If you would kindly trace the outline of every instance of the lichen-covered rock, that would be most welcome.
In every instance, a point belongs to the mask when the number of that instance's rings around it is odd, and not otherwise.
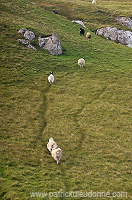
[[[26,28],[22,28],[17,32],[19,33],[23,35],[24,35],[24,33],[28,30]]]
[[[29,41],[24,39],[19,39],[17,40],[23,44],[28,45],[29,43]]]
[[[114,27],[105,27],[98,29],[96,32],[97,35],[101,35],[108,39],[112,41],[118,41],[118,42],[128,46],[129,47],[131,47],[132,49],[132,32],[130,31],[128,31],[120,30]]]
[[[29,48],[34,50],[38,50],[29,43],[27,46]]]
[[[41,47],[48,50],[50,53],[50,54],[54,55],[58,55],[62,54],[63,51],[62,48],[60,40],[56,34],[52,33],[51,35],[44,37],[39,37],[38,39],[39,47]],[[31,31],[30,31],[25,28],[22,28],[17,32],[21,34],[26,38],[24,39],[18,39],[18,41],[19,41],[25,45],[27,47],[31,49],[35,50],[37,49],[30,44],[30,40],[33,40],[35,38],[35,34]]]
[[[33,40],[35,38],[35,34],[31,31],[30,31],[25,28],[23,28],[19,30],[18,33],[22,34],[25,38],[29,40]]]
[[[122,17],[117,17],[116,20],[118,23],[129,28],[132,28],[132,20],[130,18]]]
[[[25,47],[27,47],[34,50],[38,50],[36,48],[31,45],[29,40],[21,39],[16,40],[18,41],[25,45]]]
[[[62,49],[61,43],[57,35],[53,33],[49,36],[44,38],[40,37],[38,38],[39,46],[43,48],[48,50],[49,51],[51,55],[58,55],[62,54],[63,50]]]
[[[81,25],[85,28],[86,28],[86,27],[82,21],[78,20],[74,20],[71,22],[73,22],[77,23]]]
[[[35,34],[31,31],[27,30],[24,34],[24,37],[29,40],[33,40],[35,38]]]

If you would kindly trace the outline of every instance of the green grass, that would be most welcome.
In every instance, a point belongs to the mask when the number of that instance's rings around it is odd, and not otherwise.
[[[131,149],[131,86],[132,48],[106,40],[94,34],[95,29],[101,26],[109,25],[116,26],[125,30],[131,30],[116,24],[114,18],[119,15],[131,16],[131,1],[100,1],[95,5],[91,5],[91,1],[83,1],[79,0],[69,1],[60,1],[54,0],[50,1],[41,1],[35,0],[33,5],[30,1],[3,0],[1,3],[1,112],[1,133],[0,137],[1,169],[1,188],[0,199],[5,200],[18,200],[48,199],[48,197],[31,197],[32,192],[88,192],[92,191],[97,192],[127,192],[128,198],[124,196],[119,198],[115,197],[97,198],[98,199],[120,200],[131,199],[131,161],[130,157]],[[50,34],[54,32],[58,35],[65,50],[63,54],[59,56],[51,56],[49,52],[38,47],[36,38],[32,43],[38,49],[35,51],[27,49],[16,40],[23,37],[18,32],[19,29],[24,27],[35,32],[36,36]],[[63,156],[58,166],[52,158],[46,146],[50,137],[53,137],[63,152]],[[79,32],[80,25],[70,22],[75,19],[79,19],[84,21],[87,27],[86,31],[90,30],[92,37],[88,42],[85,37],[80,37]],[[53,85],[49,86],[47,78],[50,71],[54,71],[55,81]],[[86,64],[85,68],[80,68],[77,64],[77,60],[81,57],[85,57]],[[89,198],[74,197],[69,199],[94,199],[93,197]],[[53,9],[59,11],[58,15],[51,12]],[[54,199],[67,199],[62,197],[51,197]]]
[[[69,20],[73,20],[78,19],[83,21],[87,27],[88,28],[92,31],[94,31],[98,28],[109,25],[114,26],[116,25],[119,29],[123,27],[116,23],[115,19],[117,16],[121,16],[132,17],[131,14],[132,3],[128,0],[128,1],[123,2],[119,0],[111,1],[103,1],[98,0],[97,4],[91,4],[92,0],[82,0],[84,1],[79,0],[69,1],[71,0],[65,1],[67,0],[51,0],[41,1],[35,0],[36,4],[41,7],[46,9],[47,10],[58,13],[59,15],[66,16]],[[130,29],[126,28],[124,29],[128,30]]]

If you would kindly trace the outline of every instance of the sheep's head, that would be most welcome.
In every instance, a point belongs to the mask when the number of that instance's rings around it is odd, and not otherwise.
[[[54,140],[53,138],[50,138],[49,141]]]

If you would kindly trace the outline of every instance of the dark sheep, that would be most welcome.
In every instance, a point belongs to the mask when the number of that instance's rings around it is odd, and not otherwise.
[[[84,35],[85,32],[83,28],[80,28],[80,35]]]

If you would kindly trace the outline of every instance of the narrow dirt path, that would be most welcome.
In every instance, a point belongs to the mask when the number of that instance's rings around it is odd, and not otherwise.
[[[100,98],[102,95],[106,90],[108,86],[106,86],[99,92],[98,92],[92,100],[88,102],[83,102],[83,103],[80,109],[77,110],[73,117],[73,120],[78,130],[78,137],[79,135],[78,144],[78,148],[74,151],[77,151],[82,148],[83,143],[85,139],[86,133],[85,129],[83,129],[79,122],[80,115],[85,107],[86,106],[89,104],[91,104]],[[44,145],[46,149],[46,145],[44,141],[43,140],[43,136],[45,129],[47,125],[46,117],[45,117],[48,107],[47,97],[47,93],[49,92],[51,86],[48,84],[47,84],[46,88],[41,90],[41,96],[43,100],[43,102],[40,107],[41,119],[41,124],[39,129],[39,133],[36,138],[36,144],[39,141],[42,145],[43,147]],[[65,192],[67,192],[71,191],[70,186],[70,181],[68,177],[67,176],[65,168],[61,164],[58,164],[58,167],[61,173],[61,180],[63,184],[65,187]],[[64,199],[62,198],[64,197],[59,197],[60,200]]]
[[[42,102],[40,106],[38,111],[39,113],[40,123],[38,131],[38,134],[36,135],[35,136],[33,140],[32,141],[32,145],[33,143],[34,147],[37,146],[38,143],[41,143],[44,147],[45,145],[42,138],[44,131],[46,127],[47,123],[45,116],[47,109],[47,99],[46,95],[49,90],[51,86],[48,84],[47,84],[45,89],[40,89],[38,86],[37,90],[40,91],[40,97],[42,98]]]
[[[85,107],[86,106],[93,103],[99,99],[100,99],[100,98],[104,93],[107,89],[108,87],[109,86],[105,86],[101,91],[97,93],[97,94],[94,98],[93,100],[92,98],[92,100],[88,102],[84,102],[81,108],[77,111],[75,115],[74,120],[75,123],[77,128],[78,128],[78,131],[80,134],[79,133],[80,137],[78,144],[78,147],[79,149],[82,148],[83,141],[85,140],[85,132],[86,132],[81,126],[79,123],[79,116],[82,112]]]
[[[86,132],[79,123],[79,116],[82,112],[86,105],[87,106],[89,104],[91,104],[98,100],[103,95],[106,90],[107,90],[108,86],[104,86],[106,87],[103,87],[101,91],[96,94],[94,98],[90,101],[88,102],[84,102],[81,108],[77,110],[75,114],[74,115],[73,120],[75,123],[78,130],[78,137],[79,135],[78,144],[78,148],[74,150],[78,152],[81,149],[86,136],[86,134],[85,136]],[[66,173],[65,169],[60,165],[59,166],[60,170],[62,174],[62,180],[65,186],[67,192],[68,190],[68,192],[71,191],[70,186],[70,181],[67,176]],[[60,197],[60,200],[64,199]]]
[[[41,119],[41,124],[39,129],[39,133],[37,137],[38,140],[42,140],[42,136],[46,127],[47,123],[45,116],[47,110],[47,106],[48,106],[46,94],[47,94],[51,86],[50,86],[48,83],[46,88],[41,90],[41,94],[43,101],[43,102],[40,107],[41,118],[42,120]]]

